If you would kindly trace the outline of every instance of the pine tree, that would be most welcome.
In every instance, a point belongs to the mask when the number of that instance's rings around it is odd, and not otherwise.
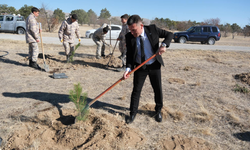
[[[75,104],[78,114],[76,118],[76,120],[80,121],[84,121],[87,120],[88,114],[89,114],[89,110],[87,106],[87,93],[83,93],[82,95],[82,88],[80,84],[80,83],[74,85],[74,90],[70,90],[70,95],[69,97],[71,101]]]

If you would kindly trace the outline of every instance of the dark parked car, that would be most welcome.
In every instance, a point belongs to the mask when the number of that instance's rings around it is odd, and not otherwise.
[[[217,41],[220,40],[221,34],[219,28],[217,26],[213,26],[206,25],[202,26],[193,26],[188,29],[188,30],[181,32],[175,32],[174,35],[174,41],[177,42],[182,43],[186,43],[186,41],[194,41],[201,42],[201,44],[205,44],[214,45],[216,40]]]

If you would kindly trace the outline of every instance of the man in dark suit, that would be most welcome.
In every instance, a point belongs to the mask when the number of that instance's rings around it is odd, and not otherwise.
[[[131,96],[130,111],[130,116],[126,120],[127,123],[132,123],[137,113],[139,104],[139,100],[142,88],[144,83],[147,76],[149,76],[150,82],[153,88],[155,96],[155,104],[156,102],[155,111],[155,120],[160,123],[162,120],[161,110],[163,106],[163,99],[161,77],[161,65],[165,66],[164,65],[161,54],[166,51],[166,47],[169,47],[171,41],[173,37],[173,33],[163,30],[159,28],[154,25],[144,26],[141,18],[137,15],[132,15],[127,22],[130,32],[125,36],[126,38],[127,55],[126,58],[126,70],[124,74],[124,79],[129,78],[128,73],[137,66],[149,58],[156,53],[159,48],[158,55],[152,59],[139,69],[134,72],[133,89]],[[160,47],[159,46],[159,38],[164,38],[164,39]]]

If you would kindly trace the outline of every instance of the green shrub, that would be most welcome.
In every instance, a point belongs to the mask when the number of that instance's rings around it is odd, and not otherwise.
[[[232,89],[236,92],[244,93],[245,94],[249,93],[249,89],[245,87],[242,87],[237,84],[236,84],[234,89]]]

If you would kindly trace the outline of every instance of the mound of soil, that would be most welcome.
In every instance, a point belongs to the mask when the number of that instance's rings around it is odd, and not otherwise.
[[[238,80],[239,80],[244,83],[249,85],[250,87],[250,73],[240,73],[242,74],[237,74],[233,77]]]
[[[118,121],[116,116],[108,114],[90,113],[87,121],[83,122],[78,122],[74,124],[68,125],[62,124],[62,120],[57,111],[57,109],[53,109],[52,112],[47,111],[41,112],[34,117],[18,116],[12,116],[13,120],[19,119],[20,121],[17,125],[19,130],[15,130],[12,135],[8,139],[5,145],[4,149],[30,149],[28,148],[37,149],[122,149],[125,147],[135,149],[139,148],[145,141],[145,137],[136,130],[128,127],[124,121]],[[63,116],[64,120],[72,120],[73,116],[69,115],[67,116]],[[64,111],[64,112],[75,114],[74,110],[69,109]]]
[[[205,141],[199,138],[189,137],[188,137],[184,135],[173,135],[175,136],[168,137],[159,142],[159,145],[162,145],[163,149],[170,150],[178,149],[189,150],[209,150],[215,148],[213,144]]]

